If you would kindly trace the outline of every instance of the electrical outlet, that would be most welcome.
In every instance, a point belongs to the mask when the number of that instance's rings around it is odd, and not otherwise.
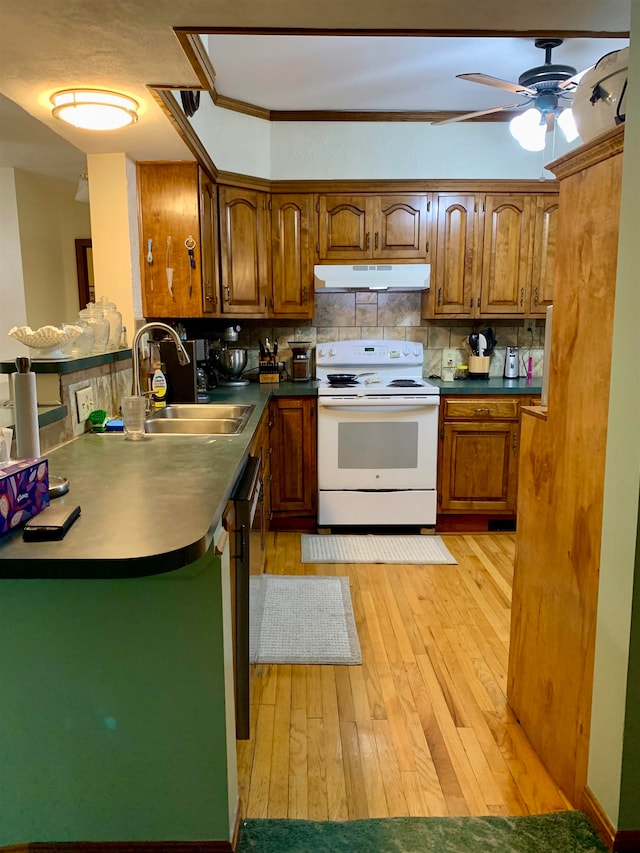
[[[75,392],[78,417],[78,423],[84,423],[94,409],[93,394],[91,385],[84,388],[79,389]]]

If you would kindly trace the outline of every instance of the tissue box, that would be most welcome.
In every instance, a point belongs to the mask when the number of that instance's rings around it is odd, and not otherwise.
[[[23,523],[43,510],[50,504],[48,476],[48,459],[38,459],[24,459],[7,463],[4,468],[0,468],[0,537],[4,536]]]

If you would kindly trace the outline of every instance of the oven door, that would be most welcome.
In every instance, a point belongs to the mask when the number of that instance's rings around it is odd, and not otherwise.
[[[336,396],[318,397],[318,484],[320,490],[423,490],[436,488],[438,417],[439,397],[434,395],[369,395],[360,397]]]

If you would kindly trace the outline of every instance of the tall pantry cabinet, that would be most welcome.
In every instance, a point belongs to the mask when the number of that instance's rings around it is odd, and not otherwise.
[[[540,758],[575,807],[586,808],[589,802],[587,779],[603,503],[605,459],[624,133],[623,126],[600,136],[550,165],[560,182],[553,321],[548,407],[522,410],[517,516],[518,522],[508,677],[508,699]]]

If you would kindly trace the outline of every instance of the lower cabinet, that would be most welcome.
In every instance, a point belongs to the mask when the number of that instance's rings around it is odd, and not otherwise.
[[[442,397],[438,470],[438,512],[444,514],[466,513],[507,515],[515,513],[516,507],[520,404],[530,402],[518,396]]]
[[[270,422],[271,500],[271,526],[276,527],[291,523],[295,518],[315,520],[317,509],[316,419],[316,397],[273,397],[269,405]]]

